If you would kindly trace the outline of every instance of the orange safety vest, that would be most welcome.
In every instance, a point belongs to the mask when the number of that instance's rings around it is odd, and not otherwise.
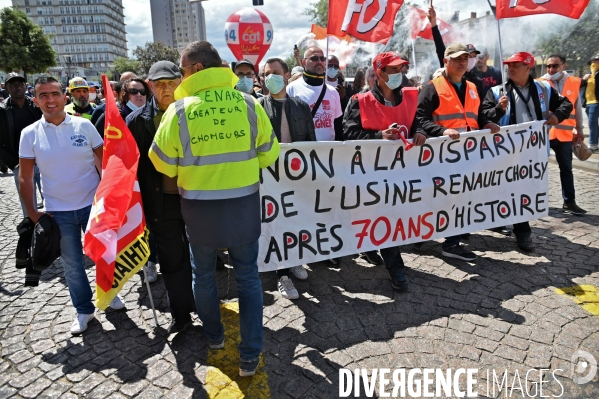
[[[550,140],[556,139],[561,142],[571,142],[573,139],[573,130],[576,126],[576,101],[578,101],[579,92],[581,84],[581,79],[573,76],[567,76],[561,95],[565,96],[573,105],[573,109],[568,118],[564,120],[554,127],[550,128]],[[552,87],[554,87],[554,81],[548,80]]]
[[[363,128],[367,130],[374,130],[379,131],[388,129],[391,124],[396,123],[400,126],[400,132],[402,130],[401,126],[404,125],[407,131],[403,132],[405,138],[409,138],[409,133],[416,114],[418,98],[418,89],[411,87],[402,88],[402,101],[398,106],[390,107],[380,103],[371,92],[360,94],[357,95],[359,104],[361,123]]]
[[[441,126],[461,132],[465,132],[471,130],[478,130],[478,111],[481,101],[478,95],[476,87],[472,82],[465,81],[467,86],[464,107],[461,102],[453,86],[444,75],[442,75],[432,80],[439,97],[439,106],[433,113],[433,122]]]

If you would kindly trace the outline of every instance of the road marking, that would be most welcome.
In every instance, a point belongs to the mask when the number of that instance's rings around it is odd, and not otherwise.
[[[207,361],[209,366],[204,387],[209,399],[237,399],[246,398],[267,399],[271,398],[267,374],[264,369],[264,361],[262,356],[256,374],[252,377],[239,377],[239,358],[238,345],[241,340],[239,326],[239,307],[238,302],[230,302],[221,305],[221,316],[225,331],[225,348],[221,350],[209,350]]]
[[[568,287],[559,289],[555,289],[556,294],[566,295],[588,312],[599,317],[599,290],[592,285],[580,285],[578,286]]]

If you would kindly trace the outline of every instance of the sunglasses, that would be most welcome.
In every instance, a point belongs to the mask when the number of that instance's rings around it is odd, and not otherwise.
[[[146,90],[144,89],[140,89],[130,88],[129,90],[128,88],[128,93],[134,95],[141,94],[139,95],[146,96]]]
[[[321,61],[322,62],[326,62],[326,57],[322,56],[315,56],[315,55],[307,59],[313,62]]]

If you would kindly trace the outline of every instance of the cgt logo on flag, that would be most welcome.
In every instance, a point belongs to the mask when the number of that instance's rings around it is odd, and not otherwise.
[[[139,152],[136,142],[119,114],[110,85],[105,75],[101,77],[106,91],[106,113],[105,138],[102,171],[102,179],[97,189],[84,238],[84,252],[96,263],[96,306],[103,310],[107,307],[128,280],[141,269],[149,257],[148,232],[146,228],[137,174]]]

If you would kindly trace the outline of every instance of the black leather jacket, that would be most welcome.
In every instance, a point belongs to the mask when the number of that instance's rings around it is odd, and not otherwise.
[[[292,142],[301,141],[316,141],[314,124],[309,105],[297,97],[292,97],[288,96],[285,102],[285,113],[289,126]],[[275,112],[278,107],[273,98],[269,95],[258,99],[265,110],[270,120],[278,140],[281,141],[281,116]]]
[[[15,132],[15,125],[12,111],[13,105],[11,98],[9,98],[0,104],[0,160],[8,166],[12,171],[19,163],[19,145],[21,132]],[[36,106],[31,98],[26,97],[24,106],[31,112],[35,120],[39,120],[42,116],[41,110]]]

